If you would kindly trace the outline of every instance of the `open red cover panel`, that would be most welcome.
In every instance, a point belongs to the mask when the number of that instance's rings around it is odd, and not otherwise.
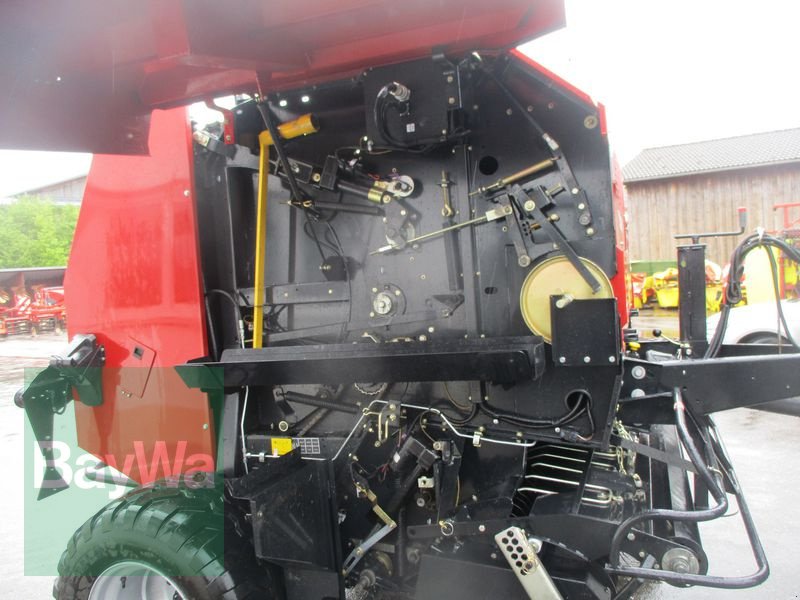
[[[563,0],[300,0],[150,0],[73,0],[64,3],[41,0],[13,0],[0,4],[0,147],[84,151],[103,153],[146,153],[149,115],[152,108],[170,106],[233,92],[273,91],[318,82],[356,72],[366,67],[430,55],[434,50],[455,53],[473,49],[494,49],[512,47],[564,25]]]

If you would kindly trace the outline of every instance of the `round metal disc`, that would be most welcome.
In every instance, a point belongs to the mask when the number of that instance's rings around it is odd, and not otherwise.
[[[613,297],[613,289],[607,276],[601,268],[591,261],[584,258],[580,259],[601,285],[601,289],[595,293],[565,256],[556,256],[542,261],[532,268],[523,283],[520,294],[520,305],[523,318],[529,329],[549,343],[552,339],[551,322],[550,297],[568,295],[575,299],[605,299]]]

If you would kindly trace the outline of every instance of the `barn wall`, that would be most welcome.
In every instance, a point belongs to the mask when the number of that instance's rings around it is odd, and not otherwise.
[[[627,183],[630,247],[630,259],[650,261],[674,260],[677,242],[672,238],[673,234],[713,231],[728,231],[738,229],[737,207],[744,206],[748,208],[748,231],[753,231],[758,225],[770,230],[780,228],[781,212],[772,210],[775,203],[800,202],[800,164],[788,164],[682,177],[670,179]],[[722,265],[726,264],[740,238],[707,239],[707,257]]]

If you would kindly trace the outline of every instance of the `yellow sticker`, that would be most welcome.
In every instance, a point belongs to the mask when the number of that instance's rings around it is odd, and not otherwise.
[[[293,447],[292,438],[279,438],[273,437],[271,440],[272,455],[283,455],[288,453],[292,451]]]

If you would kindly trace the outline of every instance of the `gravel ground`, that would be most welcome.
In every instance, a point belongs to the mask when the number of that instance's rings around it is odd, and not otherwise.
[[[720,599],[741,600],[762,599],[791,600],[800,598],[800,586],[797,582],[795,552],[798,527],[791,514],[792,498],[800,497],[800,479],[795,465],[800,451],[797,417],[742,409],[719,414],[717,421],[728,447],[770,560],[772,574],[766,584],[753,590],[725,591],[698,588],[681,590],[665,585],[654,586],[639,594],[638,599],[671,600]],[[24,567],[24,515],[26,504],[23,492],[23,468],[24,414],[13,405],[13,394],[22,385],[25,367],[45,366],[47,357],[63,348],[66,343],[64,336],[44,335],[35,339],[12,339],[0,342],[0,451],[8,493],[0,496],[0,507],[8,517],[0,521],[0,579],[3,583],[0,596],[24,600],[50,598],[53,577],[24,576],[32,571],[30,564]],[[36,506],[56,524],[37,528],[28,538],[29,548],[28,557],[55,560],[65,545],[68,535],[94,511],[93,503],[103,500],[95,494],[88,503],[84,494],[77,509],[69,490],[51,498]],[[714,573],[731,575],[751,572],[754,566],[738,516],[732,516],[703,527],[701,531]],[[666,333],[670,315],[655,315],[659,319],[668,319],[655,325],[638,322],[639,327],[662,327]],[[68,414],[60,417],[62,425],[60,435],[68,435],[72,420]]]

